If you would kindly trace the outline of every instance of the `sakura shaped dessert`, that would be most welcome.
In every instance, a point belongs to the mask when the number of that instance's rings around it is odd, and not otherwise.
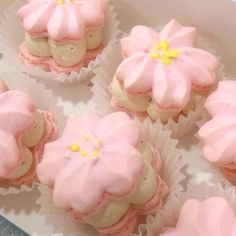
[[[203,154],[206,159],[213,164],[222,170],[226,177],[231,181],[236,182],[236,150],[234,144],[236,140],[236,108],[235,104],[236,94],[236,81],[230,80],[220,81],[218,88],[208,97],[204,106],[209,114],[210,118],[200,129],[198,133],[202,142],[203,146]]]
[[[34,181],[37,180],[36,172],[37,164],[41,161],[45,143],[46,143],[55,139],[57,132],[57,127],[52,114],[50,112],[37,109],[37,108],[32,99],[26,94],[17,90],[9,90],[3,81],[0,80],[0,187],[12,186],[29,185]]]
[[[39,66],[43,68],[47,71],[52,71],[56,73],[61,73],[70,74],[72,71],[79,72],[81,68],[87,66],[91,60],[94,60],[97,55],[103,48],[104,23],[107,16],[108,8],[108,0],[30,0],[17,12],[20,18],[25,31],[25,40],[20,46],[20,57],[27,66]]]
[[[163,200],[167,193],[167,186],[160,176],[162,164],[162,159],[157,149],[154,149],[150,143],[140,138],[140,128],[137,122],[133,120],[124,112],[117,112],[101,118],[97,113],[88,113],[81,117],[74,117],[69,119],[62,135],[59,139],[46,145],[43,159],[37,169],[38,176],[40,181],[51,188],[53,192],[53,200],[56,207],[64,209],[80,222],[85,222],[96,228],[100,235],[125,236],[133,232],[139,216],[144,215],[151,214],[157,211],[162,205]]]
[[[204,201],[200,201],[193,199],[189,199],[182,207],[179,218],[175,228],[162,229],[166,232],[160,234],[160,236],[214,236],[232,236],[236,235],[236,217],[232,209],[229,204],[224,198],[220,197],[211,197]]]
[[[171,20],[159,33],[153,29],[145,26],[135,26],[127,37],[121,39],[120,43],[122,54],[122,60],[115,73],[110,87],[110,91],[112,96],[111,103],[115,109],[125,111],[142,119],[148,116],[154,121],[159,120],[163,123],[167,123],[170,118],[177,122],[180,115],[187,116],[190,110],[194,110],[199,103],[216,85],[218,81],[217,74],[220,64],[217,58],[207,51],[197,48],[197,33],[196,28],[183,26],[175,20]]]

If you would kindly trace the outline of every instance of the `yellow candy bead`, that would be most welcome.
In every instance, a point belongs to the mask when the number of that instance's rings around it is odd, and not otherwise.
[[[75,144],[71,144],[73,145],[70,145],[70,150],[73,152],[79,152],[80,150],[80,149],[79,145]]]
[[[162,63],[165,65],[170,65],[171,64],[171,60],[169,58],[165,58],[165,57],[162,59]]]
[[[154,60],[156,60],[160,58],[160,55],[159,54],[154,52],[155,53],[151,53],[151,58]]]
[[[81,154],[82,157],[86,157],[88,154],[86,151],[82,151]]]
[[[64,4],[64,0],[58,0],[57,3],[58,1],[58,5],[63,5]]]
[[[94,157],[99,157],[100,155],[100,150],[99,149],[95,149],[93,153]]]
[[[91,140],[90,136],[86,135],[85,137],[84,135],[84,140],[86,141],[90,141]]]
[[[155,46],[154,44],[154,50],[155,48],[158,52],[161,48],[160,44],[156,44]]]
[[[169,47],[169,45],[168,41],[164,40],[163,40],[160,45],[161,49],[165,51],[168,51]]]
[[[167,51],[164,57],[171,58],[177,58],[178,56],[178,52],[175,50],[169,50],[171,51]]]

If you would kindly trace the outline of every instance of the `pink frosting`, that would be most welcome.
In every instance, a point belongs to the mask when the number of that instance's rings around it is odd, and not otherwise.
[[[33,154],[34,160],[33,158],[33,163],[29,171],[23,176],[17,179],[13,179],[11,180],[12,184],[16,185],[27,184],[31,183],[35,180],[37,179],[36,170],[37,167],[42,158],[45,143],[55,140],[57,136],[57,127],[52,114],[50,112],[44,111],[40,111],[41,115],[43,116],[45,125],[44,128],[44,133],[42,138],[37,145],[32,148],[31,151]]]
[[[190,95],[192,89],[198,91],[208,90],[216,81],[216,71],[219,66],[219,60],[208,52],[194,47],[196,43],[196,29],[191,27],[185,27],[181,25],[175,20],[171,20],[159,34],[151,28],[143,26],[137,26],[132,29],[130,36],[121,40],[121,46],[124,57],[124,59],[118,68],[115,76],[124,86],[125,90],[129,93],[134,94],[140,94],[151,93],[154,102],[162,109],[167,109],[182,110],[189,101]],[[168,43],[166,50],[176,54],[169,57],[165,63],[163,61],[165,50],[159,52],[161,58],[152,58],[152,53],[155,53],[155,47],[164,41]]]
[[[37,172],[40,181],[54,188],[53,191],[54,202],[56,206],[67,210],[73,209],[76,214],[83,218],[97,211],[110,199],[114,199],[123,197],[131,193],[134,189],[139,174],[143,172],[144,164],[142,156],[135,146],[139,140],[139,125],[134,121],[125,113],[121,112],[117,112],[103,118],[94,113],[89,113],[81,117],[70,118],[68,121],[61,138],[46,145],[42,162],[38,166]],[[71,151],[71,144],[79,145],[79,150]],[[97,157],[93,156],[94,149],[99,149],[99,153]],[[86,155],[81,154],[86,151]]]
[[[18,166],[22,159],[20,140],[22,136],[25,132],[31,128],[34,123],[34,115],[35,107],[30,98],[25,94],[19,91],[12,91],[14,90],[0,93],[0,178],[4,178],[13,170]],[[6,86],[0,86],[1,88],[4,87],[6,88]],[[0,84],[3,84],[2,80]]]
[[[176,228],[168,230],[168,231],[160,236],[224,236],[236,236],[236,218],[234,214],[227,201],[223,198],[218,197],[214,197],[208,199],[203,202],[198,201],[193,199],[188,200],[182,207],[179,219]]]
[[[18,11],[18,15],[21,19],[24,27],[27,32],[36,37],[48,36],[52,39],[57,41],[66,40],[78,40],[82,38],[87,30],[91,28],[102,27],[104,23],[108,5],[108,0],[77,0],[71,1],[65,0],[65,4],[61,5],[58,4],[57,0],[31,0],[24,6]]]
[[[204,145],[203,149],[204,155],[209,161],[221,165],[236,164],[236,151],[235,147],[236,139],[236,107],[235,103],[236,97],[236,81],[221,81],[216,91],[211,94],[208,98],[205,104],[205,107],[209,113],[213,118],[205,124],[199,131],[199,135]]]

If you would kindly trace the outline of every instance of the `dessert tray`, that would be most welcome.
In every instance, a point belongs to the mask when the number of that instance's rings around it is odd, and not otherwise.
[[[119,28],[123,33],[128,33],[133,26],[141,24],[150,26],[154,28],[165,24],[172,18],[178,19],[182,24],[193,25],[198,29],[200,36],[206,40],[219,56],[225,65],[224,69],[225,77],[232,79],[236,76],[235,57],[236,59],[236,46],[235,42],[236,34],[235,22],[236,6],[236,2],[229,0],[211,0],[197,1],[181,0],[177,1],[169,0],[134,0],[111,0],[115,12],[117,12],[117,19],[120,21]],[[59,232],[54,232],[53,227],[45,222],[45,217],[40,211],[40,206],[36,203],[40,197],[40,193],[36,185],[32,191],[4,196],[0,196],[0,214],[6,217],[31,235],[45,236],[54,235],[64,235]],[[218,182],[222,179],[222,175],[211,166],[203,157],[202,150],[197,135],[197,126],[190,133],[181,138],[177,144],[177,148],[181,151],[183,160],[185,164],[184,169],[186,177],[183,182],[184,190],[186,190],[188,184],[199,185],[204,182],[206,182],[213,186],[217,186]],[[90,83],[75,84],[77,85],[55,83],[55,81],[45,80],[43,82],[47,90],[51,90],[53,95],[59,99],[59,104],[63,107],[65,116],[80,115],[88,111],[99,111],[92,93]],[[11,65],[5,60],[3,52],[0,52],[0,72],[15,72],[17,68]],[[78,236],[97,236],[96,232],[86,225],[81,225],[78,228]],[[13,0],[0,1],[0,10],[1,16]],[[144,224],[146,222],[144,218],[140,224]],[[228,185],[227,180],[224,184]],[[138,234],[138,228],[135,233]]]

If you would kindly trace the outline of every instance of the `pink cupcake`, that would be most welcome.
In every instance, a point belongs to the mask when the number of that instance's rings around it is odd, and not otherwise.
[[[167,193],[167,186],[160,176],[160,172],[162,168],[162,162],[160,154],[150,143],[145,140],[141,139],[140,127],[137,122],[133,121],[126,113],[121,112],[117,112],[102,118],[94,113],[89,113],[81,117],[70,118],[68,121],[61,138],[46,145],[43,160],[39,165],[37,171],[39,179],[42,183],[47,185],[53,190],[53,201],[56,207],[63,209],[69,213],[79,222],[84,222],[93,226],[102,235],[124,236],[132,233],[137,223],[139,216],[143,215],[152,214],[158,210],[162,205],[163,200]]]
[[[229,80],[220,82],[218,87],[209,97],[206,101],[205,107],[211,118],[208,122],[201,127],[198,133],[203,144],[203,152],[204,156],[207,160],[215,165],[220,168],[228,179],[234,182],[236,181],[236,151],[234,145],[236,138],[236,107],[234,102],[236,98],[236,81],[231,81]]]
[[[220,64],[217,58],[208,52],[204,50],[197,48],[197,35],[196,28],[183,26],[175,20],[171,20],[159,33],[153,29],[145,26],[135,26],[131,31],[130,35],[122,39],[120,43],[122,54],[122,60],[115,73],[112,81],[110,87],[112,97],[111,102],[114,108],[120,110],[124,110],[131,114],[136,115],[142,118],[148,116],[154,121],[159,120],[163,123],[167,123],[169,119],[178,120],[181,114],[187,116],[190,110],[194,110],[199,103],[217,83],[217,74]]]
[[[18,11],[18,15],[20,18],[25,31],[25,40],[20,47],[20,57],[27,66],[39,66],[43,68],[47,71],[52,71],[58,74],[61,73],[69,74],[73,71],[78,73],[82,67],[86,67],[92,59],[93,61],[98,53],[103,49],[104,33],[104,26],[108,11],[108,0],[103,0],[30,0]]]
[[[47,111],[37,109],[37,108],[32,99],[26,94],[17,90],[9,90],[3,81],[0,80],[0,149],[0,189],[8,187],[26,185],[30,185],[37,179],[36,172],[37,165],[41,161],[45,143],[53,140],[56,136],[57,126],[51,113]]]
[[[194,199],[190,199],[183,204],[178,221],[175,227],[171,228],[163,229],[164,233],[158,234],[161,236],[223,236],[232,236],[236,235],[236,217],[232,209],[226,199],[221,197],[213,197],[207,199],[203,201],[199,201]]]
[[[218,184],[210,185],[205,182],[197,185],[188,184],[186,192],[182,192],[173,196],[169,197],[163,208],[158,211],[155,216],[148,216],[145,224],[139,225],[138,234],[132,236],[209,236],[232,236],[236,235],[236,198],[234,186],[223,186],[219,182]]]

